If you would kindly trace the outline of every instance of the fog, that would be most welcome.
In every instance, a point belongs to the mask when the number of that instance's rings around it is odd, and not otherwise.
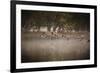
[[[47,38],[39,37],[40,33],[39,34],[29,33],[23,33],[22,40],[21,49],[22,47],[22,62],[36,62],[51,61],[60,61],[67,60],[65,61],[70,60],[82,60],[89,59],[90,57],[90,44],[89,37],[88,33],[81,34],[77,33],[76,35],[74,34],[66,34],[66,37],[64,38],[60,37],[56,38],[52,37],[53,38]],[[81,36],[82,35],[84,36]]]
[[[90,59],[90,14],[88,13],[84,13],[70,12],[66,12],[48,11],[42,11],[22,10],[21,13],[21,61],[26,63],[27,62],[37,62],[54,61],[60,61],[77,60],[83,60]]]

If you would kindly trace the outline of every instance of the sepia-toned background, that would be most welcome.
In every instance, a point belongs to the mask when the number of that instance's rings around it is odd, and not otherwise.
[[[21,13],[21,21],[22,19],[21,28],[21,58],[22,62],[34,62],[51,61],[57,61],[78,60],[82,60],[89,59],[90,57],[90,14],[88,13],[84,13],[66,12],[61,12],[43,11],[38,11],[22,10]]]

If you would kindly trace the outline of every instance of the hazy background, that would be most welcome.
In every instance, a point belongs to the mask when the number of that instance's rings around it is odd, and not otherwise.
[[[22,62],[38,62],[49,61],[53,61],[76,60],[82,60],[89,59],[90,57],[90,14],[88,13],[81,13],[61,12],[43,11],[32,11],[22,10],[21,13],[22,24],[21,27],[21,56]]]

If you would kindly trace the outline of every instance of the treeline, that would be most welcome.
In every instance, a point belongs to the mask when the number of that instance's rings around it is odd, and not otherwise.
[[[22,28],[29,29],[33,27],[36,27],[32,29],[38,29],[38,31],[39,31],[41,27],[47,27],[47,30],[50,31],[51,31],[51,28],[53,28],[53,31],[57,31],[55,30],[58,29],[58,31],[70,31],[68,30],[73,31],[71,30],[80,31],[89,31],[90,29],[90,17],[89,13],[78,13],[64,12],[57,12],[43,11],[32,11],[22,10],[21,16],[22,18],[21,17],[22,21],[21,24]]]

